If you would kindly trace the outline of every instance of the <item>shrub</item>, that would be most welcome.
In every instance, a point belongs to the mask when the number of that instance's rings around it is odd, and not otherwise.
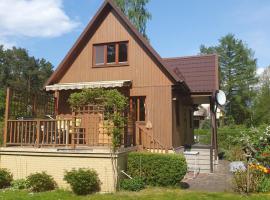
[[[268,175],[269,176],[264,176],[261,181],[258,188],[258,192],[270,192],[270,176]]]
[[[135,178],[131,179],[125,179],[121,180],[120,184],[120,188],[124,190],[133,191],[139,191],[145,188],[145,184],[143,180],[140,178]]]
[[[11,184],[12,188],[18,190],[22,190],[27,188],[27,181],[24,179],[18,179],[11,182]]]
[[[55,189],[57,185],[52,176],[49,175],[45,172],[40,172],[42,173],[37,173],[31,174],[27,177],[26,182],[27,180],[27,186],[31,191],[36,192],[41,192],[50,191]]]
[[[78,195],[84,195],[91,194],[91,193],[99,191],[100,187],[100,181],[98,177],[98,175],[96,171],[91,169],[83,169],[81,168],[77,170],[73,169],[70,171],[66,171],[64,176],[64,180],[71,185],[71,188],[74,193]]]
[[[129,154],[128,159],[128,173],[133,177],[141,177],[144,182],[148,185],[157,186],[174,186],[182,180],[187,171],[187,166],[185,158],[181,155],[171,154],[164,154],[146,153],[142,153],[134,152]]]
[[[206,119],[204,120],[203,120],[200,126],[201,129],[211,129],[211,123],[210,119]]]
[[[218,128],[218,135],[219,153],[220,155],[224,155],[226,159],[231,160],[243,160],[243,157],[239,154],[241,154],[241,149],[239,149],[243,146],[243,142],[239,139],[241,138],[243,134],[256,135],[257,135],[252,128],[248,128],[242,125],[231,125],[229,126],[225,126]],[[210,144],[211,138],[211,129],[195,129],[194,132],[195,135],[201,136],[200,143],[203,144]]]
[[[246,170],[240,170],[234,173],[233,180],[234,186],[234,190],[237,192],[242,193],[246,193],[250,192],[250,193],[259,191],[260,184],[263,179],[264,176],[262,172],[258,172],[260,171],[254,169],[250,169],[249,172],[249,176],[247,175],[248,171]],[[249,182],[249,186],[248,184]]]
[[[0,189],[5,188],[10,186],[13,179],[13,175],[6,169],[2,168],[1,170],[0,168]]]
[[[227,160],[232,161],[245,161],[246,159],[245,155],[244,155],[245,153],[242,148],[243,147],[236,145],[238,146],[234,146],[229,149],[230,150],[225,150],[225,156]]]

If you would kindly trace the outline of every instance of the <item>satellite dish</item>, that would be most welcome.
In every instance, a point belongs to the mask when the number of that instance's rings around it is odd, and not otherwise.
[[[220,90],[219,89],[216,93],[215,99],[216,97],[216,101],[220,106],[224,106],[226,102],[226,96],[224,92],[225,91]]]

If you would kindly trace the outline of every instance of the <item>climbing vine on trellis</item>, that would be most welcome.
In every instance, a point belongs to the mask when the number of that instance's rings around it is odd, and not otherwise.
[[[101,88],[96,88],[94,89],[86,89],[80,92],[72,93],[69,98],[68,101],[72,108],[75,108],[90,105],[99,105],[104,106],[105,109],[104,116],[108,121],[113,123],[113,127],[109,129],[108,134],[112,136],[112,144],[114,149],[120,147],[123,135],[125,125],[126,121],[124,113],[128,105],[128,99],[122,94],[117,90],[113,89],[108,90]]]

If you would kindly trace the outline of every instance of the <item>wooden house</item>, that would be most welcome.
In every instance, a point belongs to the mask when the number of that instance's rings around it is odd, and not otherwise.
[[[83,155],[78,151],[83,148],[88,153],[98,155],[94,147],[110,147],[110,138],[102,131],[100,115],[96,114],[100,108],[88,108],[78,111],[72,111],[67,101],[70,94],[86,88],[105,88],[109,89],[116,88],[129,98],[128,124],[124,134],[123,145],[124,150],[130,147],[134,149],[164,152],[173,152],[184,146],[190,146],[194,145],[193,124],[193,113],[196,106],[203,103],[211,103],[213,132],[211,148],[217,150],[214,108],[214,94],[219,89],[218,76],[218,64],[216,55],[204,55],[174,58],[163,58],[153,49],[149,43],[135,28],[127,18],[116,6],[112,0],[106,0],[47,82],[45,86],[46,93],[53,94],[55,100],[54,119],[41,119],[21,120],[9,118],[9,108],[6,109],[6,118],[4,142],[6,148],[1,149],[1,166],[10,168],[12,158],[3,156],[36,154],[35,148],[39,147],[38,155],[42,156],[42,152],[49,163],[59,162],[65,167],[65,162],[71,163],[71,161],[59,161],[65,156],[79,154],[80,160]],[[110,191],[115,187],[109,184],[104,190]],[[54,151],[56,159],[52,162],[49,158]],[[29,172],[19,173],[18,177],[25,176]],[[7,107],[10,103],[10,93],[7,97]],[[31,150],[24,150],[26,146],[32,146]],[[22,170],[26,170],[24,166],[16,166]],[[44,169],[36,164],[36,169]],[[20,150],[13,148],[20,145]],[[50,171],[51,167],[43,168]],[[72,151],[71,147],[78,149]],[[28,158],[27,163],[32,162]]]

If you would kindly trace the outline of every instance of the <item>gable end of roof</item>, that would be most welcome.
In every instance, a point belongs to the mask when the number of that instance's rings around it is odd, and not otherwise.
[[[163,60],[157,52],[153,49],[149,43],[135,27],[115,4],[112,0],[106,0],[102,5],[96,14],[89,23],[65,57],[51,76],[48,80],[44,86],[54,84],[61,79],[61,75],[65,73],[71,65],[82,50],[86,44],[91,38],[99,26],[106,17],[108,13],[114,10],[119,17],[129,29],[135,38],[137,42],[139,42],[142,46],[152,58],[165,75],[175,84],[182,83],[186,89],[189,90],[189,88],[185,82],[183,76],[180,71],[174,71],[167,67],[163,62]]]

